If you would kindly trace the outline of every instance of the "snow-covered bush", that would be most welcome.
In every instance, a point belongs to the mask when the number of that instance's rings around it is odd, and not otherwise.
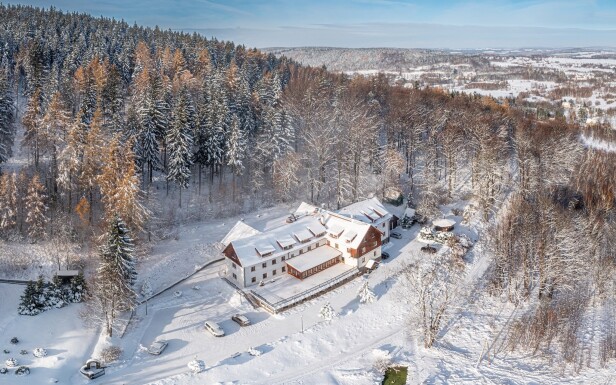
[[[178,291],[180,290],[176,291],[172,294],[177,298],[178,298],[182,296],[182,291]]]
[[[198,285],[196,285],[191,288],[194,290],[200,290],[200,286]]]
[[[8,354],[11,352],[9,350],[5,349],[3,350],[4,354]]]
[[[430,241],[434,240],[434,236],[435,237],[432,229],[428,226],[425,226],[420,230],[419,237],[422,240]]]
[[[358,292],[360,303],[371,303],[375,301],[376,297],[373,291],[371,290],[367,281],[365,281],[360,288]]]
[[[329,321],[333,319],[333,318],[337,316],[337,314],[328,301],[321,309],[318,316],[322,318],[327,321]]]
[[[12,337],[10,341],[11,344],[17,344],[19,341],[17,337]]]
[[[5,361],[5,365],[10,368],[15,367],[19,364],[15,358],[10,358]]]
[[[30,369],[26,366],[21,366],[15,370],[15,375],[24,376],[30,374]]]
[[[38,358],[44,357],[47,356],[47,351],[43,348],[35,348],[33,351],[33,355]]]
[[[3,367],[4,368],[0,368],[0,374],[6,374],[8,371],[8,369]]]
[[[374,370],[381,374],[384,374],[391,364],[391,355],[388,351],[380,349],[374,349],[372,353],[374,358],[373,365]]]
[[[18,308],[18,313],[22,315],[36,315],[46,310],[54,308],[60,308],[69,303],[76,303],[81,302],[86,290],[85,282],[82,274],[73,278],[69,284],[62,284],[61,280],[56,276],[52,282],[45,282],[42,276],[35,282],[29,282],[21,298],[20,304]]]
[[[100,354],[101,357],[100,357],[104,364],[108,364],[117,361],[120,357],[122,353],[122,349],[116,346],[110,346],[103,348]]]
[[[194,360],[190,361],[187,365],[190,370],[194,373],[199,373],[204,371],[205,369],[205,365],[204,361],[200,360],[199,360],[195,358]]]
[[[28,353],[28,351],[24,349],[22,349],[21,351],[20,349],[20,354],[23,355],[27,355]]]
[[[453,234],[448,232],[437,232],[434,237],[434,240],[437,242],[445,244],[452,236],[453,238]]]
[[[259,350],[255,348],[251,347],[246,351],[251,355],[254,356],[259,356],[263,353]]]

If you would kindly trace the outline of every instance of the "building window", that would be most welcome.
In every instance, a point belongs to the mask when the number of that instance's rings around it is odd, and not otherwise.
[[[277,263],[276,259],[273,259],[272,261],[272,265],[275,265]]]
[[[284,256],[282,256],[281,259],[281,261],[285,261],[286,257]]]
[[[263,275],[263,279],[267,278],[267,273],[264,273]]]
[[[300,249],[299,252],[300,255],[303,254],[303,249]]]
[[[273,270],[273,275],[274,277],[277,273],[277,271],[275,270]]]
[[[282,268],[282,269],[283,274],[286,270],[286,268],[284,265]]]
[[[235,270],[237,267],[235,263],[232,263],[232,266]]]
[[[374,251],[373,255],[376,256],[376,251]]]
[[[366,262],[365,261],[365,257],[362,258],[362,263]]]
[[[254,266],[251,267],[251,272],[254,272],[256,269],[256,267]]]
[[[256,277],[252,277],[251,282],[254,283],[256,282]]]
[[[235,273],[232,274],[233,278],[237,280],[237,277]]]
[[[382,227],[385,228],[385,223],[384,224],[383,222]]]
[[[267,267],[267,264],[266,263],[262,263],[262,267],[265,268]]]
[[[336,250],[337,249],[339,249],[339,246],[337,242],[335,245]]]

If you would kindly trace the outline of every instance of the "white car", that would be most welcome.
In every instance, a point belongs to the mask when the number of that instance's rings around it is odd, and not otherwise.
[[[217,337],[221,337],[225,335],[225,333],[223,329],[216,323],[212,321],[206,321],[204,325],[205,329],[207,330],[215,336]]]
[[[156,355],[160,355],[168,345],[168,342],[164,340],[157,340],[150,345],[147,351],[149,354]]]

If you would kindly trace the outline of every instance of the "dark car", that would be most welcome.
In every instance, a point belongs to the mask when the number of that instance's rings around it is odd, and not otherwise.
[[[421,251],[426,253],[433,254],[437,252],[436,248],[428,245],[426,246],[421,247]]]
[[[381,258],[384,260],[389,258],[391,256],[386,252],[381,252]]]
[[[390,237],[398,239],[401,239],[402,237],[402,235],[401,234],[396,232],[392,232],[390,235]]]
[[[245,316],[241,314],[236,314],[231,317],[232,320],[241,326],[248,326],[251,324],[249,319]]]

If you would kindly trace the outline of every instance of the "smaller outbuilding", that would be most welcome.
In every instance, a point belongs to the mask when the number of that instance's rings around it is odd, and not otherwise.
[[[450,219],[438,219],[433,222],[433,226],[435,231],[440,232],[449,232],[453,231],[455,225],[455,221]]]

